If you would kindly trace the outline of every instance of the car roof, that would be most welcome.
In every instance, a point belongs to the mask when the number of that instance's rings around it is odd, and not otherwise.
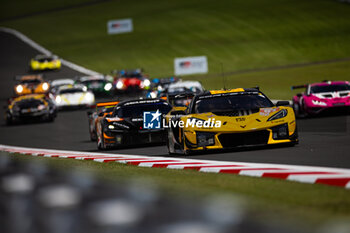
[[[203,89],[203,88],[200,82],[198,81],[180,81],[173,83],[169,85],[168,89],[170,89],[182,87],[198,87],[202,89]]]
[[[53,80],[51,83],[51,86],[62,85],[70,84],[72,85],[76,82],[72,79],[55,79],[57,80]]]
[[[197,95],[198,96],[200,97],[205,96],[220,96],[230,94],[240,93],[242,94],[246,93],[255,94],[259,94],[263,93],[258,89],[256,88],[234,88],[236,89],[220,90],[214,90],[206,91],[202,93]]]
[[[73,85],[70,84],[66,85],[60,86],[58,90],[64,90],[76,88],[80,88],[85,89],[85,88],[87,89],[85,85],[79,84],[75,84]]]
[[[129,106],[144,104],[155,103],[165,103],[169,104],[169,103],[162,99],[138,99],[134,100],[129,100],[121,102],[117,105],[118,107]]]
[[[96,75],[94,76],[83,76],[78,79],[81,81],[81,82],[93,80],[105,80],[105,77],[102,75]]]
[[[350,85],[349,81],[326,81],[322,82],[309,84],[312,88],[312,86],[321,86],[336,85],[341,85],[343,84]]]
[[[57,56],[53,55],[51,55],[39,54],[35,56],[34,59],[38,59],[53,58],[57,58]]]
[[[35,74],[37,75],[27,75],[17,76],[20,78],[18,79],[22,81],[31,80],[37,80],[44,81],[43,78],[44,77],[40,74]]]

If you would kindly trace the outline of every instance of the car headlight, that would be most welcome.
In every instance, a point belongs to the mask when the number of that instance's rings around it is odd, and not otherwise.
[[[315,105],[326,106],[328,105],[324,102],[316,100],[312,100],[312,103]]]
[[[149,87],[151,83],[148,79],[145,79],[143,82],[144,87]]]
[[[91,93],[89,91],[86,95],[86,100],[89,102],[93,102],[94,100],[94,95]]]
[[[108,129],[112,129],[111,130],[115,129],[115,126],[113,125],[108,125]]]
[[[267,121],[271,121],[276,120],[281,118],[285,118],[283,117],[287,116],[288,112],[286,109],[283,109],[281,110],[269,118]]]
[[[55,100],[58,105],[62,100],[61,96],[56,96]]]
[[[40,111],[45,109],[46,107],[46,106],[42,104],[40,105],[36,108]]]
[[[49,84],[45,82],[45,83],[42,84],[42,88],[45,92],[46,91],[49,89]]]
[[[105,92],[106,91],[110,91],[112,88],[112,84],[110,83],[106,83],[104,87]]]
[[[23,88],[24,89],[22,85],[18,85],[17,87],[16,85],[16,92],[19,93],[19,94],[23,92]]]
[[[124,87],[124,83],[122,81],[118,81],[116,85],[117,90],[118,89],[122,89]]]

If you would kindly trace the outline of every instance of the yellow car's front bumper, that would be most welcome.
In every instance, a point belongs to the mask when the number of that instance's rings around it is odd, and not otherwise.
[[[57,60],[49,62],[40,62],[33,60],[32,60],[30,64],[31,69],[36,71],[41,70],[51,70],[60,69],[61,67],[61,61],[59,60]]]

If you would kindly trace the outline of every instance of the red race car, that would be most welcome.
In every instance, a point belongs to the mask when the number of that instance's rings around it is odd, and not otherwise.
[[[150,87],[151,83],[149,79],[143,74],[141,69],[136,69],[134,70],[126,70],[116,71],[112,72],[115,74],[113,85],[117,93],[124,93],[130,91],[135,92],[139,91],[148,90]]]
[[[302,85],[296,86],[292,86],[292,89],[305,88],[305,92],[299,93],[293,97],[293,107],[296,115],[300,117],[305,116],[314,116],[326,113],[338,112],[343,113],[341,112],[349,113],[350,107],[350,82],[346,81],[324,81],[324,82]]]

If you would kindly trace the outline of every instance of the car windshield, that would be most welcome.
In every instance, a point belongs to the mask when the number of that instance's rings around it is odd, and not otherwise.
[[[326,85],[312,86],[311,89],[311,93],[319,93],[330,92],[345,91],[349,91],[350,89],[350,85],[344,84],[340,84],[336,85]]]
[[[202,90],[200,88],[196,87],[178,87],[174,88],[169,88],[168,91],[169,94],[176,94],[193,93],[200,93]]]
[[[158,102],[160,103],[155,103],[139,104],[135,105],[123,106],[119,108],[117,107],[116,111],[116,115],[121,118],[128,118],[128,117],[132,118],[139,117],[143,117],[143,112],[155,111],[159,110],[162,114],[166,114],[171,110],[171,106],[167,103],[163,102]]]
[[[274,107],[270,100],[268,100],[265,96],[256,94],[240,94],[238,95],[229,95],[209,96],[206,98],[200,98],[196,101],[194,109],[195,113],[218,112],[227,112],[239,110],[258,110],[259,108]]]
[[[30,108],[38,107],[39,105],[44,104],[42,100],[36,99],[32,98],[34,99],[25,99],[20,101],[15,104],[15,105],[21,109]]]
[[[84,90],[80,88],[72,88],[68,89],[60,90],[59,94],[68,94],[83,93],[84,91]]]
[[[122,78],[142,78],[142,74],[138,73],[126,73],[120,76],[124,77]]]
[[[23,84],[36,85],[37,85],[41,83],[41,81],[37,79],[32,79],[28,80],[23,80],[19,83]]]

